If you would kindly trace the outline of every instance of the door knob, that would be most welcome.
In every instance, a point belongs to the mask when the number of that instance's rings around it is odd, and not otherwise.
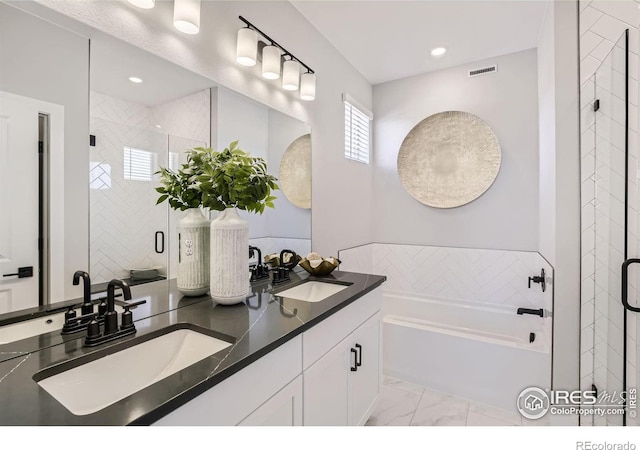
[[[18,278],[22,278],[33,277],[33,266],[29,266],[27,267],[19,267],[17,273],[3,274],[3,277],[8,277],[17,276]]]

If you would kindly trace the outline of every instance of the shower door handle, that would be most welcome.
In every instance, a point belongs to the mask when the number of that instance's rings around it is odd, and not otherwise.
[[[627,259],[622,265],[622,301],[623,306],[628,310],[634,312],[640,312],[640,307],[635,307],[630,305],[628,301],[628,270],[629,266],[636,263],[640,263],[640,259]]]
[[[165,247],[165,235],[163,231],[156,231],[155,236],[155,252],[159,254],[164,253]],[[159,235],[160,236],[160,240],[158,240]]]

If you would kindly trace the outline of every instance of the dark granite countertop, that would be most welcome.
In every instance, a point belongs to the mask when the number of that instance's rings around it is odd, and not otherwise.
[[[304,272],[291,274],[292,281],[274,288],[266,281],[252,284],[252,293],[244,303],[228,306],[218,304],[208,296],[193,298],[181,297],[174,280],[141,285],[132,290],[134,298],[149,296],[150,300],[141,307],[150,309],[135,311],[137,334],[89,349],[83,346],[83,334],[37,350],[33,348],[0,363],[0,425],[108,425],[151,424],[157,420],[321,321],[382,284],[386,277],[337,271],[321,280],[347,285],[347,288],[319,302],[312,303],[278,296],[278,292],[314,278]],[[194,328],[223,337],[232,342],[231,346],[117,402],[95,413],[82,416],[75,416],[34,381],[34,376],[45,368],[61,363],[70,368],[76,362],[86,362],[85,355],[102,356],[165,333],[167,329],[181,327]]]
[[[134,320],[137,320],[159,314],[194,303],[211,299],[207,296],[195,297],[183,297],[177,289],[175,280],[162,281],[131,287],[132,298],[130,302],[146,299],[146,303],[131,309],[134,315]],[[62,335],[59,329],[53,331],[6,344],[0,344],[0,362],[17,357],[24,354],[78,339],[84,336],[84,331],[74,334]],[[6,325],[59,313],[63,313],[71,306],[80,306],[83,302],[82,298],[70,300],[0,315],[0,327]],[[104,292],[102,295],[92,295],[93,303],[97,305],[104,296]],[[122,293],[117,293],[116,304],[122,305]]]

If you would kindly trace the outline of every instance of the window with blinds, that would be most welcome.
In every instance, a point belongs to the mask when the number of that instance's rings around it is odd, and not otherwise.
[[[124,147],[124,180],[143,181],[151,181],[153,173],[153,156],[151,152],[134,148]]]
[[[345,158],[368,164],[370,157],[370,145],[371,113],[369,113],[363,108],[359,108],[355,101],[345,94],[343,98],[345,107]]]

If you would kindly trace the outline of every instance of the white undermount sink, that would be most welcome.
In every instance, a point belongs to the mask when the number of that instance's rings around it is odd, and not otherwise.
[[[311,302],[319,302],[343,290],[348,288],[348,286],[339,284],[314,281],[309,281],[281,292],[273,294],[282,297]]]
[[[178,329],[54,375],[41,380],[37,383],[75,415],[87,415],[98,411],[188,367],[230,346],[230,343],[190,329]]]
[[[58,331],[63,328],[65,321],[64,317],[66,310],[61,311],[61,312],[19,322],[0,327],[0,345],[9,343],[46,333],[54,331]],[[116,312],[122,312],[123,308],[116,304]],[[80,309],[77,309],[77,315],[80,316]]]

